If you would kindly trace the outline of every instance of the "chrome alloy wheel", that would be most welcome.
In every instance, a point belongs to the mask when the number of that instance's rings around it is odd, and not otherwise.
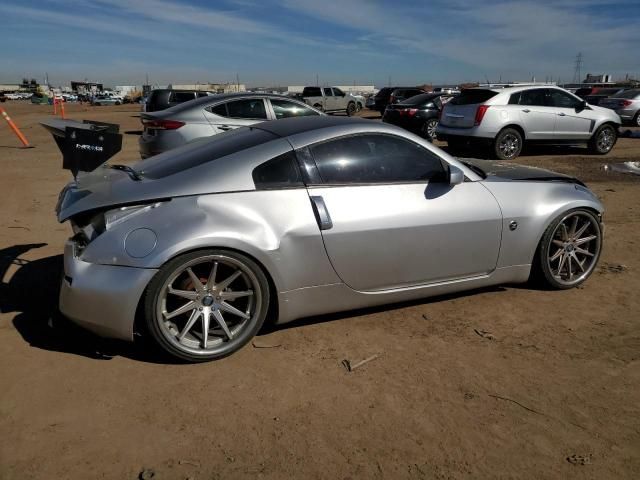
[[[569,214],[562,219],[556,227],[552,235],[547,261],[549,269],[555,280],[562,285],[571,286],[579,283],[589,275],[595,266],[601,247],[601,230],[592,216],[578,211]]]
[[[438,125],[438,121],[434,119],[429,120],[423,124],[422,129],[423,136],[431,140],[434,140],[436,136],[436,130]]]
[[[156,321],[163,336],[177,349],[193,355],[210,355],[224,349],[228,349],[232,343],[245,343],[244,332],[249,332],[261,316],[263,305],[263,294],[258,280],[250,268],[238,259],[229,256],[216,254],[196,258],[180,266],[169,276],[160,289],[156,305]]]
[[[520,139],[515,135],[511,133],[507,133],[502,136],[499,143],[498,148],[505,158],[512,158],[519,151],[520,147]]]
[[[597,139],[597,144],[598,150],[604,153],[610,151],[613,147],[615,142],[615,138],[613,132],[611,128],[603,128],[599,133]]]

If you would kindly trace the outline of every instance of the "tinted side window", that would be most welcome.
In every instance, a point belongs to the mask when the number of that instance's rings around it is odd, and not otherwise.
[[[177,103],[181,103],[192,100],[196,97],[194,92],[173,92],[170,101],[173,102]]]
[[[531,90],[527,90],[520,92],[520,98],[519,105],[536,106],[546,106],[546,89],[533,89]]]
[[[299,187],[304,185],[302,181],[295,154],[291,151],[276,157],[263,163],[255,168],[252,173],[253,180],[257,189],[278,189],[295,187]]]
[[[198,98],[205,97],[209,95],[207,92],[205,92],[199,91],[201,92],[197,92],[196,94]]]
[[[333,88],[334,95],[339,96],[345,96],[344,92],[343,92],[338,88]]]
[[[554,89],[550,89],[549,91],[550,101],[550,105],[563,108],[574,108],[578,107],[580,102],[570,94]]]
[[[317,87],[305,87],[303,91],[303,96],[322,96],[321,88]]]
[[[331,96],[333,95],[331,89],[331,88],[324,87],[323,90],[325,96]]]
[[[439,181],[445,179],[445,172],[441,160],[434,154],[417,144],[402,138],[389,135],[371,134],[345,137],[314,145],[311,150],[320,174],[324,182],[330,184],[356,184],[406,182],[420,182],[432,179]]]
[[[522,92],[516,92],[518,93],[511,94],[510,97],[508,104],[512,104],[517,105],[520,103],[520,93]]]
[[[232,101],[227,103],[228,116],[231,118],[254,119],[267,119],[266,109],[265,108],[263,98],[257,98],[255,99],[248,99]]]
[[[228,115],[227,110],[227,106],[224,102],[223,104],[217,105],[213,107],[210,107],[208,110],[215,114],[220,116],[227,117]]]
[[[297,103],[279,99],[270,99],[277,120],[278,119],[293,117],[306,116],[318,115],[317,112],[307,107]]]

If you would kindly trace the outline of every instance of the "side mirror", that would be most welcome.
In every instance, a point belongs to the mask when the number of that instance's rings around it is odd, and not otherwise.
[[[582,100],[578,106],[578,110],[581,111],[587,108],[587,102],[586,100]]]
[[[464,173],[462,170],[455,166],[451,165],[449,165],[449,183],[451,186],[458,185],[464,182]]]

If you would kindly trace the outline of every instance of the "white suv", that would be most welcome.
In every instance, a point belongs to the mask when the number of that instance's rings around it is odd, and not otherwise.
[[[519,86],[493,89],[478,88],[467,89],[445,105],[436,132],[438,139],[447,141],[449,146],[455,149],[467,143],[482,143],[491,147],[496,157],[503,160],[516,158],[520,154],[524,142],[560,145],[587,144],[593,153],[606,155],[613,147],[617,139],[617,130],[621,123],[620,117],[610,109],[590,105],[575,95],[555,86]]]

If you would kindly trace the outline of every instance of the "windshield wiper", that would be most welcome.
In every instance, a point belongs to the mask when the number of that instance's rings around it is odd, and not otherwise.
[[[137,181],[141,181],[142,179],[142,175],[137,171],[131,167],[126,165],[116,164],[112,164],[114,165],[109,165],[109,169],[110,168],[118,170],[125,172],[129,175],[132,180]]]
[[[488,176],[487,175],[485,171],[479,167],[469,162],[460,160],[458,160],[474,172],[484,179]]]

